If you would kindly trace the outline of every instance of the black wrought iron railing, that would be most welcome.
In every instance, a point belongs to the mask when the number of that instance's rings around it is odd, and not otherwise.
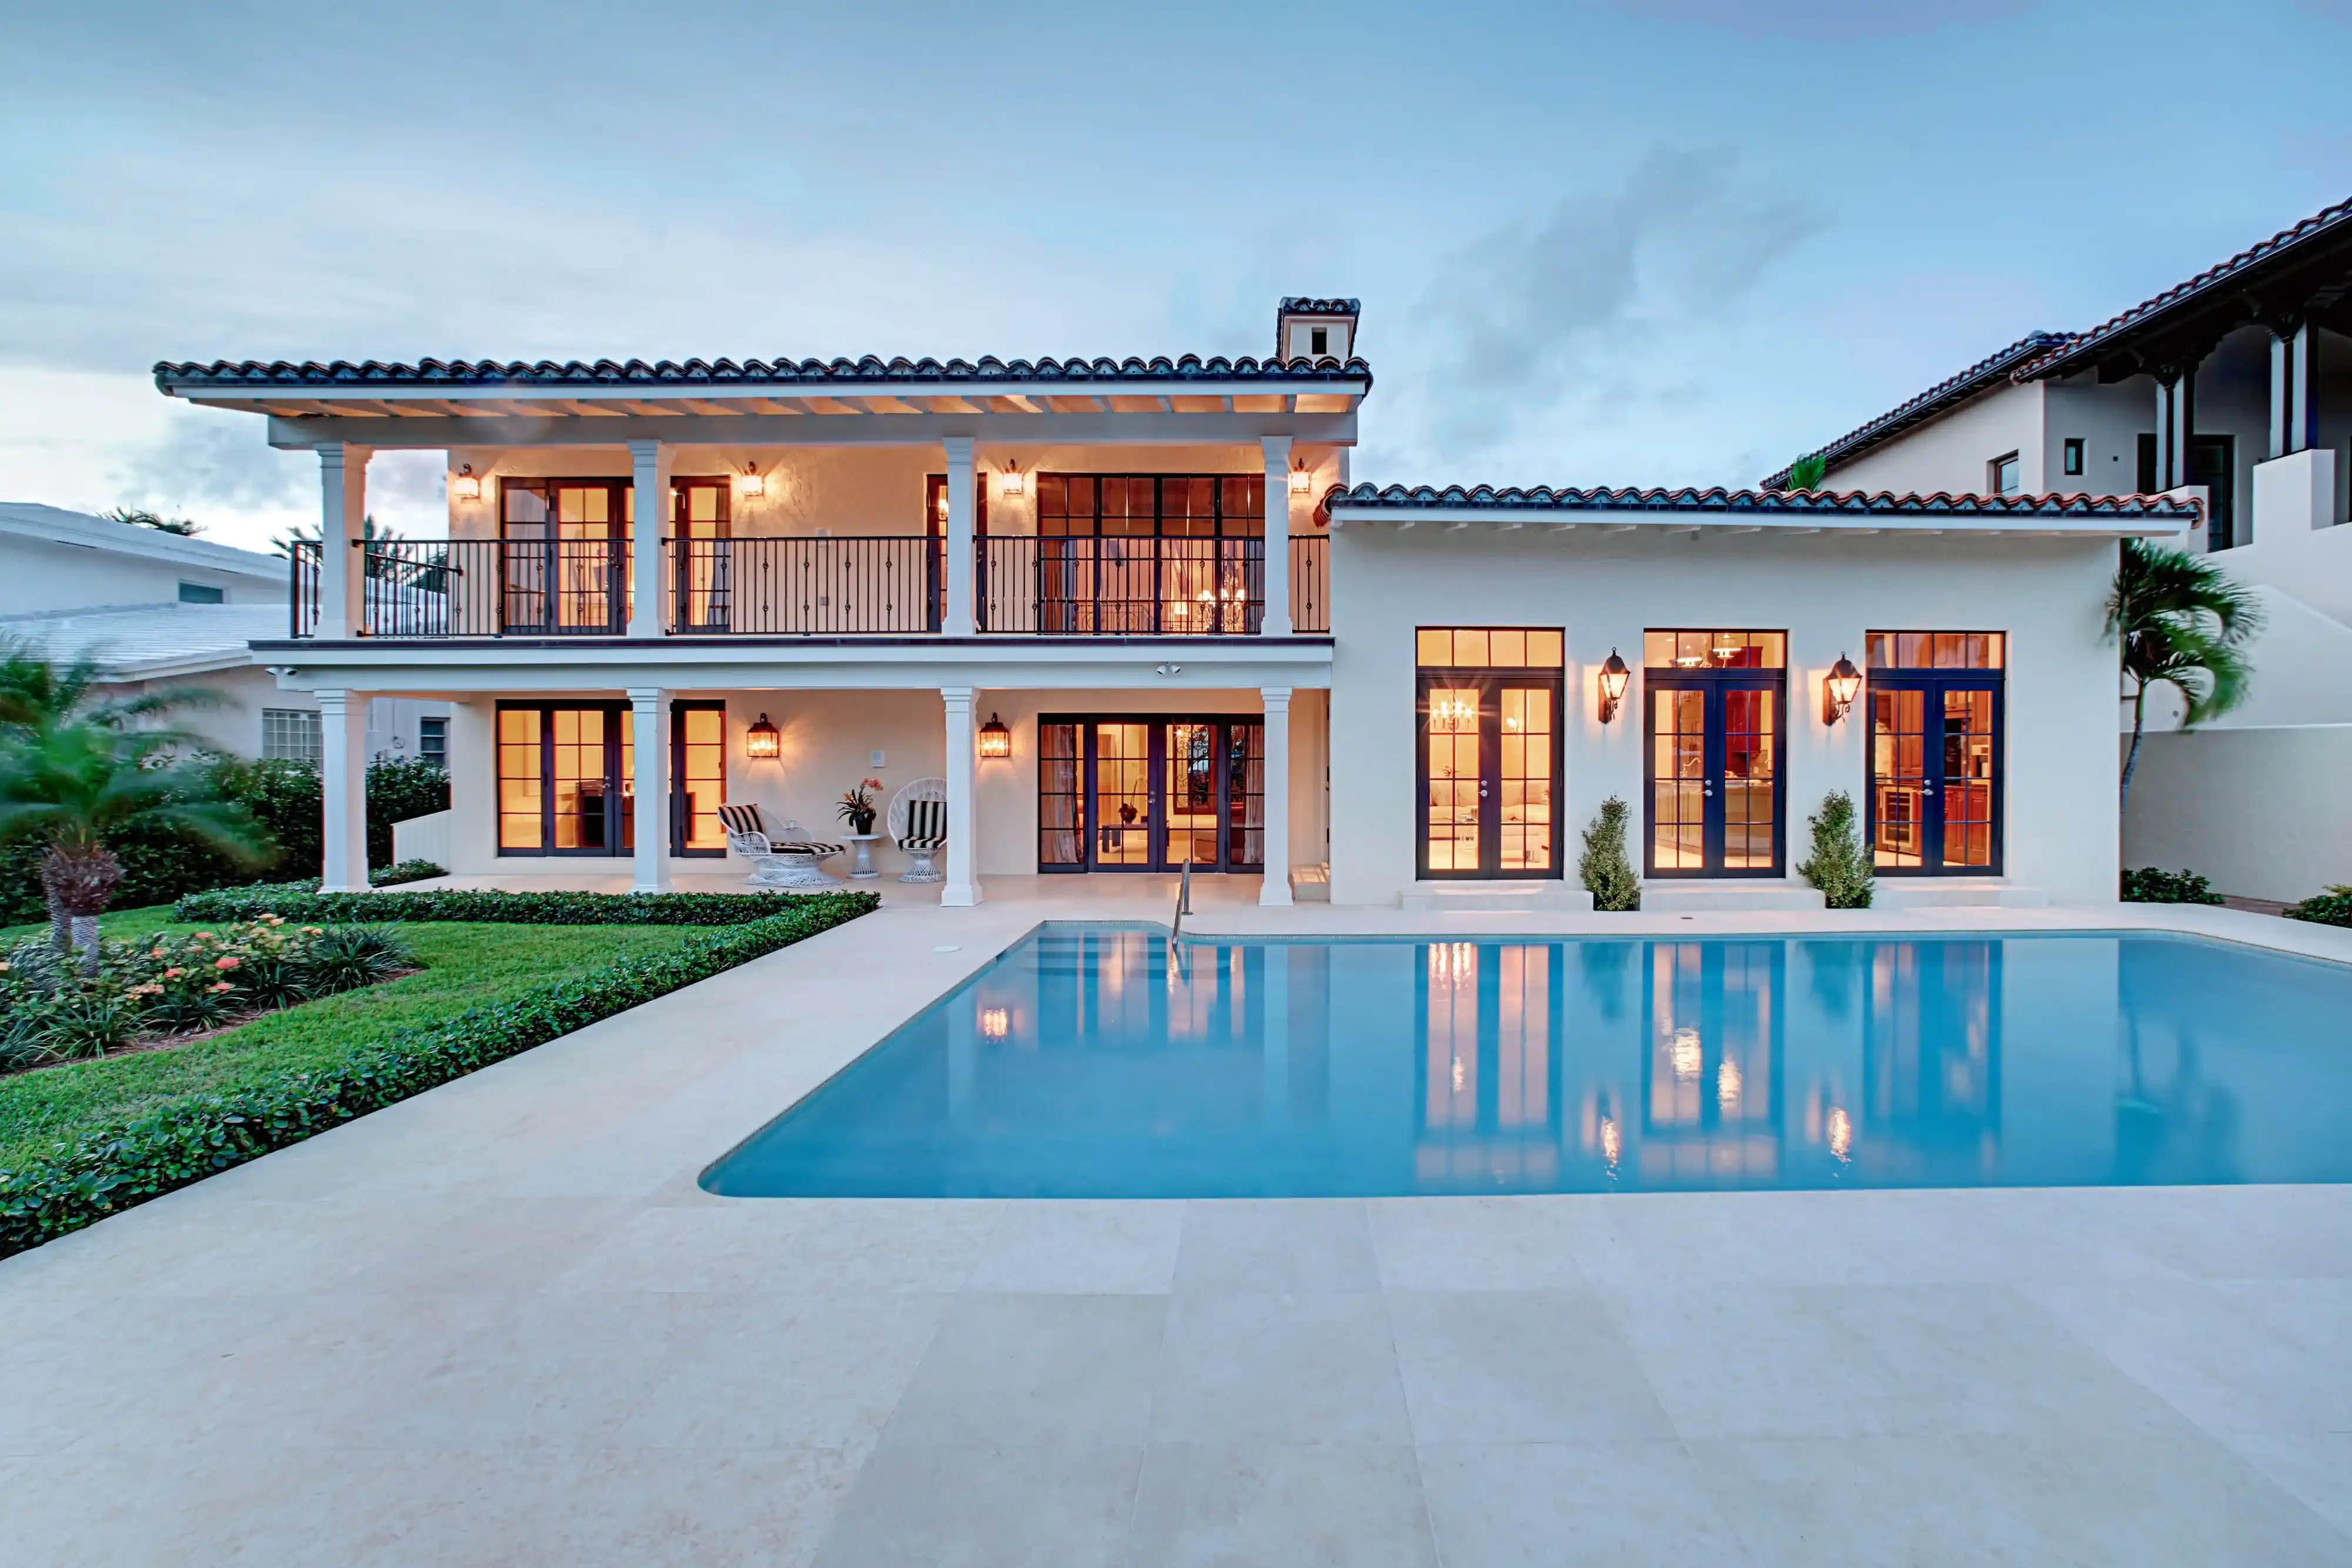
[[[684,633],[814,634],[903,634],[938,632],[944,616],[944,557],[940,540],[932,537],[851,537],[671,539],[668,551],[674,631]]]
[[[1160,635],[1255,634],[1262,622],[1264,541],[1256,538],[990,536],[977,540],[976,620],[980,632],[1051,634]]]
[[[1327,633],[1331,630],[1329,594],[1329,540],[1328,535],[1295,536],[1291,540],[1290,594],[1294,632],[1304,633]]]
[[[1256,538],[996,536],[974,540],[974,621],[981,632],[1082,635],[1257,635],[1264,629],[1264,541]],[[946,564],[942,540],[923,535],[670,539],[665,542],[666,631],[682,634],[893,635],[937,633],[946,622]],[[404,639],[627,634],[634,580],[629,540],[551,539],[388,539],[365,544],[360,636]],[[1295,632],[1329,631],[1328,538],[1307,536],[1290,540],[1289,598]],[[290,551],[290,635],[316,636],[320,621],[321,549],[315,542],[298,542]]]

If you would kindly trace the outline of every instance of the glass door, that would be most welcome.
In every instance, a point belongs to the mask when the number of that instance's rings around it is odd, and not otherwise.
[[[1867,825],[1876,869],[1881,874],[1999,875],[2002,862],[2001,809],[2005,639],[2000,633],[1871,632],[1869,636],[1869,710],[1872,736]]]
[[[1770,876],[1781,873],[1784,841],[1783,785],[1778,758],[1785,711],[1784,636],[1777,632],[1652,632],[1646,634],[1643,695],[1648,742],[1644,767],[1651,810],[1644,872],[1656,876]]]
[[[1139,721],[1093,725],[1092,766],[1093,830],[1090,860],[1096,869],[1151,869],[1155,863],[1151,726]]]
[[[1251,871],[1262,865],[1265,824],[1263,724],[1258,718],[1120,718],[1046,715],[1040,717],[1039,821],[1038,864],[1041,872],[1175,871],[1189,861],[1199,872]]]
[[[1559,683],[1542,675],[1458,673],[1423,674],[1420,874],[1423,877],[1551,877],[1560,873],[1553,800],[1560,766]]]

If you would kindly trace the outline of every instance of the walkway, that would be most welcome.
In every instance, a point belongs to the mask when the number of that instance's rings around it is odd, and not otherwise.
[[[0,1563],[36,1564],[1885,1564],[1900,1563],[2352,1563],[2352,1189],[2339,1187],[1794,1194],[1289,1202],[1096,1203],[726,1201],[698,1191],[702,1166],[1043,917],[1165,917],[1165,885],[997,883],[976,910],[905,904],[0,1265]],[[1212,884],[1197,921],[1204,928],[1406,928],[1398,912],[1259,911]],[[2197,928],[2352,956],[2352,937],[2228,911],[2190,911]],[[1933,924],[2021,928],[2063,923],[2064,912],[2015,911]],[[1414,916],[1408,928],[1470,934],[1507,919]],[[1643,918],[1683,936],[1759,921]]]

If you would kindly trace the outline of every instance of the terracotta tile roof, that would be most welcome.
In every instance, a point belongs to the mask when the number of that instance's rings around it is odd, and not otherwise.
[[[830,388],[1010,383],[1169,382],[1301,384],[1371,382],[1370,368],[1361,360],[1186,357],[1176,358],[982,360],[891,359],[664,361],[518,361],[422,360],[415,362],[161,361],[153,369],[160,391],[270,387],[334,388],[523,385],[546,386],[706,386],[814,384]]]
[[[1277,315],[1325,315],[1355,317],[1360,315],[1360,300],[1353,298],[1285,297],[1280,300]]]
[[[2222,286],[2243,287],[2247,271],[2305,247],[2332,234],[2352,234],[2352,199],[2334,204],[2209,269],[2114,317],[2090,330],[2076,334],[2017,370],[2013,378],[2021,382],[2062,372],[2111,340],[2180,307],[2203,300]]]
[[[1939,493],[1928,496],[1885,492],[1631,488],[1407,486],[1366,485],[1334,488],[1326,496],[1326,507],[1391,510],[1536,512],[1593,511],[1694,515],[1769,514],[1780,516],[1924,517],[1933,516],[2045,518],[2193,518],[2199,514],[2194,501],[2158,497],[2055,494],[2003,497]]]
[[[2065,334],[2035,331],[1807,455],[1820,456],[1833,468],[1906,431],[1929,420],[1993,385],[2007,381],[2020,366],[2069,340]],[[1780,490],[1790,483],[1793,465],[1764,479],[1762,489]]]

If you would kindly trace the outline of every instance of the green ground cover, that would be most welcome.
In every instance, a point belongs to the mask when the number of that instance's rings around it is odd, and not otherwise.
[[[588,977],[621,956],[666,953],[705,933],[689,926],[520,926],[504,924],[420,923],[403,926],[403,935],[426,967],[404,978],[289,1008],[191,1044],[65,1064],[0,1079],[0,1171],[24,1169],[30,1160],[97,1129],[194,1094],[230,1094],[278,1081],[288,1074],[332,1071],[355,1047],[398,1037],[565,979]],[[169,905],[110,914],[100,928],[110,938],[201,929],[173,921]],[[47,929],[29,925],[0,930],[0,946]]]

